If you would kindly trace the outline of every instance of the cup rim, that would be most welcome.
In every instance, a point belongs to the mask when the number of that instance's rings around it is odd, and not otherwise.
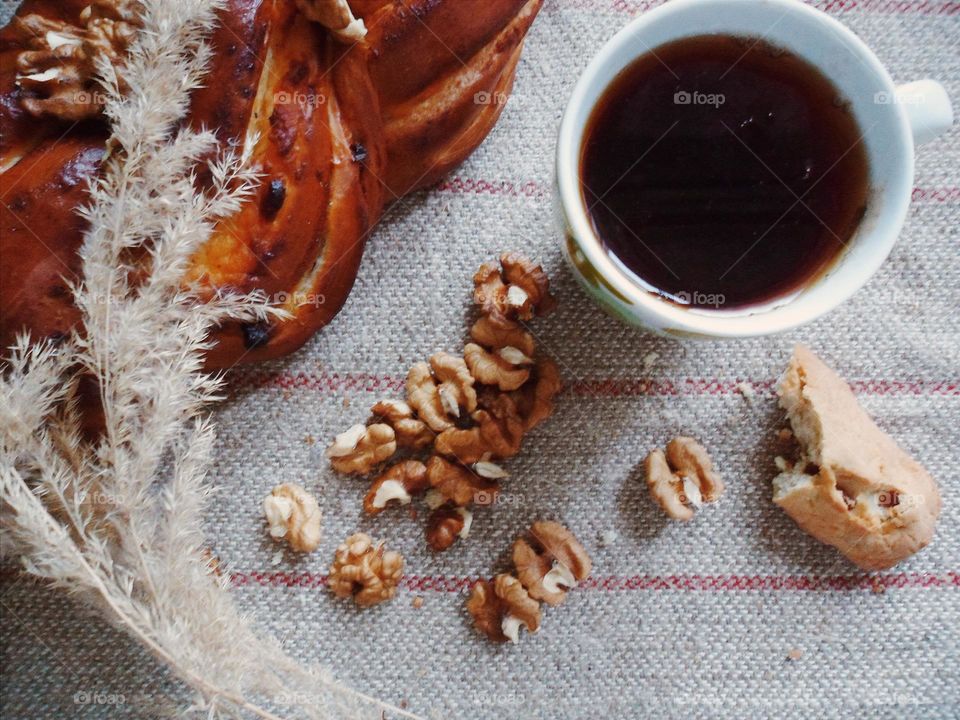
[[[610,69],[614,57],[650,26],[671,14],[693,12],[694,20],[686,32],[677,38],[697,35],[696,12],[706,6],[737,6],[736,11],[743,12],[744,6],[761,5],[782,8],[784,12],[808,16],[839,35],[852,52],[856,52],[889,93],[895,93],[894,81],[872,50],[851,30],[834,18],[798,0],[672,0],[633,20],[608,40],[591,60],[577,82],[565,109],[560,128],[556,160],[557,188],[562,213],[579,249],[617,293],[658,321],[667,332],[694,336],[724,338],[748,337],[782,332],[810,322],[828,313],[846,301],[870,280],[886,259],[896,242],[909,208],[914,171],[913,137],[904,110],[894,103],[889,106],[897,118],[897,131],[907,159],[905,189],[898,197],[889,194],[894,188],[881,188],[885,203],[891,203],[895,225],[858,267],[855,278],[840,277],[829,271],[809,287],[831,282],[831,297],[801,312],[796,310],[794,301],[803,291],[779,304],[741,313],[730,313],[696,310],[673,303],[644,288],[611,258],[594,229],[580,191],[580,165],[586,122],[578,123],[576,117],[592,87],[602,86],[598,99],[623,69],[652,48],[638,42],[639,50],[627,54],[630,59]],[[587,121],[595,106],[595,102],[586,115]],[[879,227],[870,232],[874,235],[883,231]],[[829,77],[829,72],[818,66]]]

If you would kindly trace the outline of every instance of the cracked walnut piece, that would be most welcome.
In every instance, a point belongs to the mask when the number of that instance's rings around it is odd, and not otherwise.
[[[511,391],[519,389],[530,378],[530,371],[528,367],[534,360],[515,347],[508,346],[494,353],[489,352],[478,344],[470,343],[464,347],[464,359],[473,377],[482,384],[496,386],[502,391]]]
[[[475,343],[492,351],[497,351],[512,347],[527,356],[532,357],[535,351],[535,342],[532,334],[525,330],[519,324],[510,324],[504,325],[496,323],[486,316],[481,316],[470,329],[470,335]]]
[[[549,290],[549,281],[541,266],[535,265],[527,258],[517,253],[504,253],[500,259],[500,267],[491,262],[484,263],[474,276],[475,291],[474,298],[482,313],[498,324],[510,326],[517,320],[530,320],[533,316],[546,314],[555,307],[556,302]]]
[[[430,487],[427,477],[427,467],[422,463],[415,460],[404,460],[391,466],[374,481],[363,502],[363,506],[365,513],[373,515],[382,512],[390,502],[395,502],[405,505],[410,503],[413,495],[420,494]]]
[[[471,529],[473,517],[472,512],[464,507],[459,507],[448,503],[444,503],[432,511],[427,523],[425,533],[428,545],[435,551],[443,551],[452,546],[457,539],[466,539],[469,535]]]
[[[336,550],[334,561],[330,568],[328,582],[331,591],[338,597],[343,598],[352,597],[357,604],[363,607],[369,607],[394,597],[403,569],[403,557],[395,551],[385,551],[382,541],[375,545],[371,538],[363,533],[357,533],[347,538]]]
[[[519,637],[519,629],[522,624],[532,634],[539,629],[541,617],[539,603],[531,598],[520,582],[510,574],[499,574],[491,581],[482,580],[476,583],[466,605],[467,610],[473,618],[475,627],[493,641],[518,643]]]
[[[501,459],[513,457],[519,452],[526,428],[524,421],[520,416],[513,398],[505,394],[497,394],[485,401],[485,407],[477,410],[471,417],[476,424],[468,429],[452,428],[441,433],[436,440],[435,448],[438,453],[457,459],[461,463],[468,464],[491,459]]]
[[[530,528],[532,543],[523,538],[516,539],[513,548],[513,560],[519,579],[532,597],[555,607],[564,601],[566,593],[589,575],[592,565],[591,559],[574,535],[566,528],[558,523],[550,521],[537,521]]]
[[[334,443],[326,450],[326,455],[330,460],[333,467],[338,471],[344,473],[366,474],[379,464],[393,456],[397,449],[396,436],[392,426],[382,423],[376,423],[369,426],[358,424],[336,436]]]
[[[437,386],[429,365],[424,362],[418,362],[409,369],[406,381],[407,402],[414,410],[422,421],[434,432],[439,433],[455,426],[446,411]]]
[[[781,406],[785,409],[803,456],[795,467],[786,467],[774,480],[774,500],[802,529],[824,543],[830,544],[863,570],[885,570],[916,553],[931,541],[941,506],[940,493],[931,475],[881,430],[859,404],[848,384],[806,347],[798,345],[777,388]]]
[[[492,496],[499,490],[499,486],[495,479],[491,479],[483,475],[478,471],[474,472],[464,466],[447,460],[438,456],[433,456],[427,462],[427,478],[430,486],[439,492],[441,496],[455,505],[463,507],[468,506],[477,500],[478,495]]]
[[[36,14],[30,14],[14,20],[16,27],[29,38],[29,49],[19,53],[16,60],[17,84],[24,91],[20,103],[33,116],[51,115],[66,120],[77,121],[97,116],[101,111],[98,62],[106,62],[115,67],[122,64],[122,57],[136,36],[136,25],[120,18],[132,18],[135,14],[121,6],[114,7],[109,3],[98,3],[95,8],[87,8],[84,14],[84,26],[74,26]]]
[[[475,380],[463,358],[457,357],[448,353],[442,352],[434,355],[430,358],[430,365],[434,375],[439,382],[437,386],[437,392],[442,408],[447,415],[457,418],[461,417],[461,407],[468,413],[475,412],[477,405],[477,395],[473,386]]]
[[[533,380],[518,391],[512,395],[519,413],[523,420],[525,431],[530,431],[552,415],[554,408],[553,400],[562,388],[562,382],[559,370],[555,362],[547,358],[541,358],[537,363],[533,373]]]
[[[651,495],[669,517],[686,522],[693,517],[694,509],[701,507],[703,503],[716,501],[724,491],[724,484],[718,475],[714,472],[712,462],[705,449],[693,439],[688,437],[678,437],[668,443],[666,453],[658,449],[651,451],[645,460],[646,482]]]
[[[426,424],[414,416],[413,409],[405,402],[393,400],[381,400],[371,408],[371,413],[378,422],[387,422],[394,430],[398,447],[414,450],[420,450],[432,444],[436,434],[428,428]]]
[[[321,535],[321,515],[316,499],[300,486],[295,484],[287,483],[276,486],[263,500],[263,511],[269,525],[269,531],[274,540],[286,540],[292,549],[299,552],[311,552],[318,547]]]

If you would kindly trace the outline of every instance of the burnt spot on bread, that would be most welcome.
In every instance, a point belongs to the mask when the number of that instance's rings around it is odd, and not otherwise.
[[[286,82],[294,86],[300,86],[307,77],[309,70],[305,62],[296,62],[291,67],[287,73],[285,79]]]
[[[283,179],[276,178],[270,181],[266,188],[264,195],[260,203],[260,208],[261,216],[267,220],[273,220],[282,208],[286,198],[286,187]]]
[[[245,47],[237,59],[233,67],[233,74],[236,79],[241,80],[246,77],[251,77],[258,71],[258,60],[256,55],[252,49]]]
[[[269,323],[263,322],[243,324],[244,345],[249,350],[260,348],[266,346],[269,342],[272,333],[272,329]]]
[[[61,299],[71,299],[72,293],[65,281],[62,281],[49,286],[48,296],[52,298]]]
[[[277,105],[270,117],[270,136],[281,156],[287,156],[292,149],[297,136],[297,108],[293,105]]]
[[[354,161],[362,163],[366,161],[369,156],[368,150],[363,143],[355,143],[350,146],[350,148],[352,155]]]

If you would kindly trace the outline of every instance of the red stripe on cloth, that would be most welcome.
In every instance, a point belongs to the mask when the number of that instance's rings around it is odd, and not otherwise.
[[[856,11],[883,14],[903,14],[954,15],[960,13],[960,3],[952,2],[935,2],[931,0],[805,0],[806,4],[828,13],[837,14]],[[663,0],[561,0],[555,7],[561,10],[569,10],[591,12],[623,13],[630,15],[638,15],[663,4]]]
[[[636,591],[677,591],[720,592],[756,591],[773,592],[810,591],[853,591],[868,590],[879,592],[889,589],[960,589],[960,572],[946,572],[941,574],[923,573],[860,574],[829,576],[805,575],[673,575],[591,576],[580,583],[579,589],[594,591],[617,592]],[[326,587],[328,576],[322,573],[253,570],[232,572],[229,577],[234,587],[279,587],[317,589]],[[468,590],[481,578],[477,576],[432,576],[404,575],[399,587],[411,591],[456,593]],[[0,568],[0,581],[13,582],[20,580],[43,582],[41,578],[30,575],[18,567],[7,565]]]
[[[432,191],[457,194],[528,198],[547,198],[550,193],[549,185],[545,185],[535,180],[517,181],[451,176],[434,186]],[[960,187],[933,187],[927,188],[915,187],[912,192],[912,202],[935,202],[940,203],[960,201]]]
[[[660,379],[611,379],[582,379],[569,384],[563,393],[577,396],[607,398],[644,396],[661,397],[688,396],[720,396],[739,394],[745,382],[759,394],[773,396],[776,380],[700,378]],[[237,387],[316,391],[323,392],[350,391],[368,392],[399,391],[404,388],[404,377],[363,373],[320,373],[274,374],[240,371],[235,382]],[[960,380],[946,381],[911,381],[874,379],[850,382],[855,393],[870,396],[931,396],[960,397]]]
[[[767,591],[844,591],[901,589],[960,588],[960,573],[949,572],[944,574],[904,573],[873,575],[863,574],[832,576],[798,575],[674,575],[592,576],[580,583],[580,589],[612,592],[635,591]],[[299,573],[254,571],[244,572],[231,573],[232,585],[239,586],[306,588],[321,588],[327,585],[327,575],[304,572]],[[409,591],[460,592],[470,589],[479,577],[433,576],[405,575],[399,585]]]

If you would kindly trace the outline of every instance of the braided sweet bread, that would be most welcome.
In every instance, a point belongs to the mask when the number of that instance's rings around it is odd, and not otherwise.
[[[191,281],[211,293],[224,288],[245,292],[259,289],[293,316],[269,325],[224,326],[207,361],[212,368],[277,357],[295,350],[338,313],[352,287],[366,239],[388,203],[438,180],[475,150],[495,123],[504,104],[475,102],[478,92],[499,98],[510,91],[523,40],[543,0],[338,0],[228,0],[212,37],[213,61],[204,86],[194,94],[188,123],[214,129],[224,144],[255,143],[251,154],[264,175],[255,200],[218,229],[192,263]],[[99,112],[94,72],[96,54],[117,62],[135,33],[136,0],[25,0],[13,21],[0,31],[0,174],[4,193],[0,216],[0,341],[6,347],[23,328],[37,338],[67,333],[80,319],[71,302],[67,283],[77,276],[84,223],[76,211],[85,202],[87,181],[97,173],[109,131]]]

